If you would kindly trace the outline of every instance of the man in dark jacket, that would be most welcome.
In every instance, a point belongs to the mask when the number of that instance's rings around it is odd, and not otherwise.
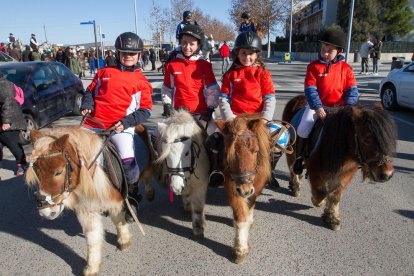
[[[24,170],[27,165],[26,158],[23,148],[19,141],[20,130],[26,130],[26,124],[19,103],[15,99],[15,95],[16,95],[13,83],[4,78],[0,72],[0,100],[1,110],[0,117],[1,121],[0,138],[0,169],[1,167],[1,162],[3,158],[3,148],[4,146],[8,147],[10,151],[16,159],[17,167],[16,175],[20,175],[24,174]]]
[[[157,70],[156,69],[155,65],[156,59],[156,54],[154,48],[150,48],[149,52],[150,51],[149,59],[152,65],[152,67],[151,71]]]
[[[108,50],[107,53],[107,57],[105,59],[105,67],[117,66],[117,64],[116,59],[111,50]]]
[[[29,45],[27,45],[26,44],[25,49],[22,54],[22,60],[23,62],[27,62],[31,60],[30,59],[31,50]]]

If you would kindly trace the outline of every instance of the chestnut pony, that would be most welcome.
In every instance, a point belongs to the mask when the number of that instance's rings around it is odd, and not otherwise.
[[[392,177],[394,170],[392,158],[396,148],[396,137],[397,133],[394,122],[390,118],[387,112],[378,106],[361,106],[357,105],[340,108],[331,113],[324,119],[322,132],[319,143],[311,153],[305,162],[311,188],[312,195],[311,199],[313,204],[318,207],[325,204],[325,208],[322,218],[332,230],[340,230],[340,224],[339,203],[346,188],[359,168],[362,170],[363,180],[367,178],[376,182],[386,182]],[[291,122],[296,112],[306,105],[305,95],[295,97],[288,102],[283,113],[283,120]],[[292,168],[296,157],[295,152],[286,155],[291,177],[289,187],[295,196],[299,196],[301,176],[294,174]]]
[[[271,140],[269,135],[269,131],[258,114],[243,114],[237,116],[234,120],[227,122],[217,120],[216,123],[220,129],[224,136],[225,151],[226,155],[224,159],[224,170],[225,180],[224,184],[228,197],[229,203],[233,211],[235,231],[235,235],[233,252],[235,257],[234,262],[239,263],[243,262],[248,254],[249,248],[248,242],[249,238],[249,231],[253,223],[253,213],[256,199],[260,194],[271,176],[270,157]]]
[[[35,130],[31,131],[33,150],[31,156],[31,165],[26,174],[26,183],[30,186],[37,186],[36,196],[39,202],[39,212],[42,217],[52,220],[58,217],[65,208],[71,209],[75,212],[83,230],[87,243],[87,265],[84,271],[84,275],[96,275],[99,271],[101,263],[101,250],[103,239],[102,212],[107,212],[117,229],[117,241],[121,250],[127,249],[130,245],[132,237],[125,219],[124,199],[120,192],[112,185],[102,166],[96,162],[89,170],[89,166],[100,152],[103,144],[102,138],[92,131],[75,127],[53,129],[40,132]],[[152,197],[152,186],[149,178],[151,174],[144,170],[141,175],[146,179],[147,197]]]

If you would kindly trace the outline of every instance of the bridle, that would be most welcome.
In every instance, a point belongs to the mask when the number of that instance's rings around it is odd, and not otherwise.
[[[361,150],[359,139],[357,133],[354,134],[355,142],[355,155],[357,156],[360,166],[365,167],[369,167],[369,163],[371,163],[372,162],[368,162]],[[391,162],[392,160],[389,156],[382,154],[380,159],[378,160],[376,164],[378,167]]]
[[[231,178],[236,182],[236,185],[248,184],[252,184],[255,182],[252,180],[248,179],[249,176],[256,175],[258,172],[259,161],[258,160],[258,152],[256,152],[256,165],[254,169],[253,170],[242,173],[237,174],[232,172],[231,171],[230,167],[228,167],[230,174]],[[257,135],[253,133],[242,133],[240,134],[236,134],[235,136],[246,138],[257,137]]]
[[[53,153],[46,155],[42,155],[37,158],[35,162],[31,163],[30,166],[36,167],[36,161],[40,159],[45,159],[55,157],[61,155],[65,156],[66,162],[66,171],[64,183],[61,192],[53,195],[49,195],[45,196],[38,191],[34,193],[36,199],[38,203],[38,209],[42,209],[60,205],[64,204],[63,203],[63,199],[64,201],[73,190],[72,181],[72,174],[73,170],[68,152],[65,149],[63,152],[59,152]],[[57,204],[53,200],[58,197],[63,195],[63,198]]]
[[[165,165],[167,169],[167,174],[170,176],[176,175],[184,179],[186,183],[187,179],[185,175],[186,171],[190,173],[190,176],[194,174],[194,176],[198,178],[196,174],[195,173],[195,169],[197,165],[196,161],[199,157],[201,149],[199,144],[191,138],[191,152],[190,150],[191,157],[191,161],[190,166],[186,167],[179,167],[175,168],[169,167],[166,158],[165,161]],[[168,142],[165,140],[160,141],[163,143],[182,143],[190,139],[190,137],[183,137],[175,139],[171,142]]]

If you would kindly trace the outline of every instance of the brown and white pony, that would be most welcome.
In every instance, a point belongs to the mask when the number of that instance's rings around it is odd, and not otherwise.
[[[103,142],[101,138],[94,132],[76,127],[60,128],[40,132],[35,130],[30,131],[33,145],[33,150],[31,156],[31,165],[26,174],[26,183],[30,186],[36,186],[38,191],[35,193],[39,203],[39,212],[42,217],[52,220],[58,217],[65,208],[75,211],[87,241],[87,265],[84,271],[84,275],[95,275],[99,272],[101,263],[101,251],[104,233],[101,218],[103,212],[107,212],[116,227],[119,247],[123,251],[131,245],[131,235],[125,220],[125,214],[124,199],[121,194],[112,184],[101,166],[94,164],[89,171],[88,166],[100,152]],[[150,180],[147,185],[151,185]]]
[[[332,230],[340,230],[340,224],[339,203],[345,190],[350,183],[357,170],[361,168],[364,180],[368,178],[376,182],[384,182],[389,180],[394,172],[392,158],[396,149],[396,138],[397,132],[394,124],[387,112],[378,106],[347,106],[328,114],[323,123],[323,128],[319,144],[305,161],[305,165],[309,179],[312,195],[312,203],[318,207],[325,204],[325,208],[322,218]],[[290,100],[285,107],[282,120],[291,122],[296,112],[306,105],[305,96],[301,95]],[[296,158],[294,151],[291,155],[287,153],[287,161],[291,176],[289,187],[292,191],[294,196],[299,196],[301,176],[295,175],[292,168]]]
[[[238,116],[233,120],[228,122],[216,121],[217,125],[220,129],[224,136],[225,151],[224,166],[225,183],[224,184],[228,197],[229,203],[233,211],[235,231],[235,235],[233,252],[235,256],[234,262],[239,263],[243,262],[247,255],[249,250],[249,232],[254,220],[253,215],[256,199],[260,194],[271,176],[270,157],[271,140],[267,128],[258,114],[244,114]]]

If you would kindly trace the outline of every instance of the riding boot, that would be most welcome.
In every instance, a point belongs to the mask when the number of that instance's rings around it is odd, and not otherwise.
[[[171,116],[171,104],[164,104],[163,107],[163,111],[162,116],[169,117]]]
[[[221,158],[224,147],[224,139],[221,133],[216,132],[206,138],[206,148],[209,158],[210,164],[210,168],[209,185],[213,187],[217,187],[224,184],[224,175],[222,172],[222,158]]]
[[[280,186],[280,185],[277,179],[277,175],[276,166],[279,160],[282,155],[282,152],[280,151],[273,151],[271,161],[271,169],[272,167],[271,176],[270,184],[272,187],[279,188]]]
[[[126,159],[122,160],[122,164],[128,186],[128,196],[127,196],[133,210],[137,215],[139,207],[139,203],[141,200],[142,196],[139,194],[138,183],[140,172],[140,170],[135,158],[130,159]],[[133,218],[131,214],[129,209],[127,207],[125,217],[127,222],[132,222]]]
[[[295,149],[297,157],[293,166],[293,172],[297,175],[301,175],[303,171],[303,166],[305,151],[305,147],[308,139],[297,136],[296,145],[296,149]]]

